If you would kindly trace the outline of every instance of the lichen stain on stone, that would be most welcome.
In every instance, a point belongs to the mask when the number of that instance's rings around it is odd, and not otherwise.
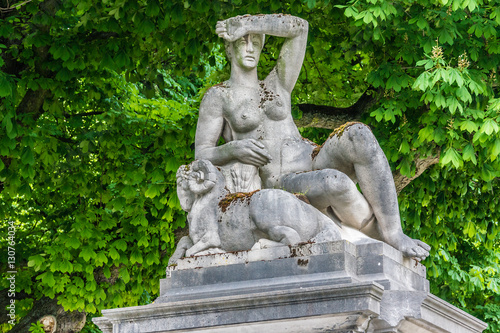
[[[246,192],[228,193],[223,199],[219,201],[219,206],[221,209],[224,213],[233,202],[238,200],[243,202],[245,201],[249,201],[252,195],[261,190],[257,190],[250,192]]]
[[[259,84],[260,88],[260,102],[259,106],[262,108],[265,102],[268,101],[273,101],[274,99],[279,97],[279,95],[274,93],[272,90],[267,89],[267,88],[264,82],[261,81]]]
[[[300,266],[307,266],[309,261],[308,259],[298,259],[297,264]]]
[[[215,88],[219,87],[223,88],[227,88],[226,82],[223,82],[219,83],[213,86]]]
[[[313,150],[311,154],[311,159],[314,160],[314,159],[319,153],[323,145],[319,146],[316,146]]]
[[[326,142],[335,135],[338,139],[340,139],[345,131],[349,128],[354,125],[359,124],[368,128],[370,128],[364,124],[360,122],[348,122],[334,129],[325,142]],[[318,146],[314,148],[311,154],[311,157],[314,161],[314,159],[319,153],[324,144],[324,143],[320,146]]]
[[[344,124],[333,130],[334,131],[330,134],[329,138],[336,136],[340,139],[345,131],[346,130],[352,126],[358,124],[368,127],[366,125],[360,122],[348,122]]]
[[[296,197],[300,200],[308,204],[310,204],[310,202],[306,196],[302,193],[293,193],[295,197]]]

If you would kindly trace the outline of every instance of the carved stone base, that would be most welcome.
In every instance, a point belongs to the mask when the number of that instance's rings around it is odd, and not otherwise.
[[[484,323],[429,293],[429,286],[425,276],[425,267],[415,261],[402,257],[401,253],[386,244],[370,240],[355,245],[346,241],[318,244],[306,244],[289,247],[285,246],[268,249],[202,256],[180,260],[177,266],[167,268],[167,278],[161,280],[160,297],[151,305],[103,311],[103,317],[93,319],[103,332],[118,333],[161,332],[286,332],[290,333],[319,332],[406,332],[410,333],[431,332],[445,332],[458,333],[481,332],[487,327]]]

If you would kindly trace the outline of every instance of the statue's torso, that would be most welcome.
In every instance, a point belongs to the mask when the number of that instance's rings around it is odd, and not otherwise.
[[[279,185],[279,177],[285,173],[311,170],[311,153],[313,148],[309,142],[304,141],[300,135],[291,115],[291,101],[290,94],[275,81],[267,79],[259,82],[258,87],[236,86],[226,83],[223,95],[223,116],[227,126],[224,130],[226,141],[249,139],[254,139],[262,142],[273,160],[260,168],[260,174],[264,188],[275,187]]]

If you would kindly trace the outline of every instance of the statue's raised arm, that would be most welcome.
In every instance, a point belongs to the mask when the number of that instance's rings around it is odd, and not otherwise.
[[[300,72],[305,54],[308,30],[308,22],[300,18],[289,15],[281,14],[273,14],[269,15],[249,15],[233,17],[217,23],[216,29],[216,33],[227,42],[232,43],[249,34],[278,36],[286,38],[281,50],[276,66],[276,72],[283,87],[290,92],[292,91]]]

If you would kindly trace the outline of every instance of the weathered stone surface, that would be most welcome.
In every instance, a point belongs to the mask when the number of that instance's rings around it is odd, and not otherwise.
[[[177,173],[177,192],[183,209],[188,212],[189,230],[189,237],[185,237],[170,260],[170,264],[174,264],[181,257],[186,256],[233,251],[249,250],[257,246],[267,246],[288,245],[310,241],[321,242],[337,240],[341,239],[340,227],[331,219],[311,205],[301,200],[289,192],[278,189],[267,189],[246,193],[231,194],[226,187],[226,182],[222,172],[213,166],[211,162],[203,160],[193,162],[189,165],[180,167]]]
[[[151,305],[102,311],[104,318],[95,318],[96,325],[108,329],[113,324],[113,333],[166,332],[320,332],[437,332],[464,333],[481,332],[485,327],[484,323],[430,294],[424,266],[417,262],[404,257],[400,252],[382,242],[374,241],[355,244],[345,241],[318,244],[308,243],[295,246],[286,246],[267,249],[210,255],[181,259],[177,265],[167,269],[167,278],[161,281],[161,296]]]
[[[179,331],[198,328],[202,330],[211,328],[214,332],[219,331],[232,331],[226,325],[233,325],[232,332],[239,326],[240,331],[259,332],[266,332],[263,327],[274,327],[279,332],[284,332],[295,326],[299,318],[324,316],[330,318],[327,325],[342,328],[342,325],[352,326],[356,317],[375,315],[379,310],[379,305],[383,290],[381,286],[371,283],[364,283],[351,286],[347,285],[310,287],[282,290],[278,292],[260,292],[256,289],[252,294],[247,294],[206,299],[153,304],[148,306],[111,310],[106,311],[104,315],[114,322],[114,331],[130,333],[145,332],[160,332]],[[340,310],[345,310],[348,315],[344,315]],[[270,322],[276,320],[280,322]]]
[[[429,291],[428,282],[425,277],[425,267],[417,262],[403,257],[400,252],[382,242],[372,240],[372,242],[357,245],[344,241],[325,243],[308,243],[296,246],[285,246],[266,249],[193,257],[179,260],[176,266],[169,266],[166,274],[171,277],[161,280],[161,296],[157,301],[162,302],[172,298],[179,299],[191,296],[179,294],[188,291],[198,297],[202,294],[213,296],[218,288],[223,288],[223,293],[234,293],[238,291],[228,288],[228,282],[238,290],[252,289],[260,284],[266,286],[272,284],[274,289],[282,284],[282,288],[289,288],[288,284],[306,283],[310,280],[314,283],[342,283],[354,281],[375,281],[389,289]],[[218,283],[225,282],[223,286]]]

